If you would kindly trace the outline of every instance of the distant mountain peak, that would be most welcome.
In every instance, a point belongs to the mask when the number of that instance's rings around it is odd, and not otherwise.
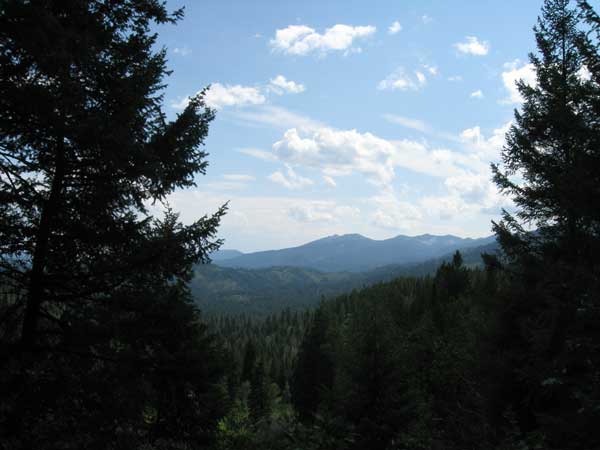
[[[246,254],[221,260],[213,259],[217,264],[228,267],[234,267],[251,269],[284,266],[309,268],[327,272],[345,271],[356,272],[392,264],[415,263],[442,256],[447,253],[484,244],[490,242],[490,238],[468,239],[450,235],[438,236],[427,234],[412,236],[399,235],[391,239],[374,240],[357,233],[350,233],[341,235],[335,234],[295,247]]]

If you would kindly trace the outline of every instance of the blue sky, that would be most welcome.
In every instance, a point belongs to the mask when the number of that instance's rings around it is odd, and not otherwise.
[[[498,161],[504,135],[521,100],[514,86],[515,79],[535,80],[526,55],[535,48],[532,30],[542,1],[457,1],[190,1],[169,1],[170,8],[186,5],[185,18],[176,26],[159,27],[159,43],[168,49],[168,64],[172,71],[165,94],[165,111],[173,118],[185,105],[188,97],[210,83],[212,87],[206,99],[218,111],[206,142],[210,165],[206,175],[197,177],[197,188],[174,193],[169,201],[188,223],[229,200],[231,209],[221,225],[220,234],[226,241],[224,248],[252,251],[292,246],[332,234],[359,233],[378,240],[400,234],[451,234],[474,237],[490,235],[491,220],[498,218],[500,207],[511,207],[510,200],[499,195],[490,179],[489,162]]]

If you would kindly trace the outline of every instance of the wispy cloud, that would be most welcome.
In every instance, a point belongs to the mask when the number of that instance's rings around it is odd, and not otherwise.
[[[383,116],[385,120],[402,126],[408,128],[422,132],[426,132],[431,130],[431,127],[421,120],[408,118],[406,117],[390,114],[384,114]]]
[[[173,49],[173,53],[177,55],[185,57],[192,53],[192,50],[186,46],[182,46],[184,47],[176,47]]]
[[[478,99],[482,99],[484,98],[484,94],[483,94],[482,90],[477,90],[470,93],[470,98]]]

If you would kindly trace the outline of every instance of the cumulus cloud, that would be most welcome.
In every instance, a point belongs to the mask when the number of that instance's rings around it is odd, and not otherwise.
[[[262,104],[267,100],[260,92],[258,88],[238,85],[223,85],[219,83],[213,83],[205,96],[205,101],[207,105],[218,109],[227,106],[255,105]]]
[[[516,104],[523,102],[523,98],[519,92],[516,84],[519,80],[523,80],[527,84],[533,86],[537,84],[535,69],[533,64],[522,64],[518,59],[512,62],[504,64],[505,71],[502,72],[502,81],[509,95],[507,99],[503,100],[503,103]]]
[[[477,37],[473,36],[467,36],[463,42],[454,43],[454,47],[460,52],[465,54],[469,54],[477,56],[483,56],[488,54],[490,46],[488,41],[480,41]]]
[[[421,212],[418,207],[400,198],[393,189],[384,189],[378,195],[371,197],[370,202],[376,206],[371,216],[371,223],[380,228],[406,231],[412,229],[423,217]]]
[[[493,130],[492,134],[488,139],[484,136],[479,126],[477,126],[463,130],[460,134],[460,140],[468,145],[473,150],[478,153],[478,155],[482,160],[491,161],[498,160],[503,146],[505,142],[505,137],[513,122],[509,121],[500,127]]]
[[[421,18],[422,22],[427,25],[428,24],[432,22],[433,22],[434,19],[428,15],[427,14],[423,14]]]
[[[451,195],[443,195],[441,196],[427,196],[420,200],[420,205],[427,214],[428,216],[447,221],[465,212],[468,208],[468,206],[460,197]]]
[[[498,212],[503,207],[509,207],[513,204],[509,198],[501,194],[491,178],[491,174],[487,173],[466,173],[458,176],[449,177],[445,180],[445,184],[452,198],[461,199],[455,203],[458,205],[463,201],[463,210],[467,209],[477,212],[483,211],[488,212]]]
[[[291,80],[287,80],[284,76],[278,75],[269,81],[268,89],[278,95],[283,95],[281,94],[288,93],[293,94],[300,93],[305,91],[305,87],[303,84],[297,83]]]
[[[217,109],[221,109],[227,106],[235,106],[258,105],[265,103],[266,97],[261,93],[259,88],[239,85],[224,85],[220,83],[212,83],[210,88],[206,93],[204,99],[207,106]],[[190,101],[190,97],[186,97],[177,101],[171,103],[171,107],[175,109],[184,109]]]
[[[291,55],[306,55],[312,52],[317,52],[321,54],[325,54],[331,51],[352,51],[354,41],[371,35],[376,32],[376,27],[372,26],[353,26],[341,24],[337,24],[332,27],[326,29],[324,33],[318,33],[312,28],[305,25],[291,25],[283,29],[276,30],[275,38],[271,39],[270,43],[274,50]]]
[[[453,82],[459,82],[463,80],[462,76],[459,75],[456,75],[448,77],[448,81]]]
[[[404,91],[411,90],[415,91],[420,89],[426,84],[427,80],[423,72],[419,71],[414,71],[412,75],[400,66],[396,71],[389,75],[383,80],[379,82],[377,88],[380,90],[400,90]]]
[[[483,92],[480,90],[476,90],[470,94],[470,98],[481,99],[485,98],[484,97]]]
[[[476,154],[463,154],[440,148],[428,148],[424,143],[407,140],[393,141],[386,140],[367,132],[362,134],[356,130],[338,130],[327,127],[323,127],[309,132],[300,132],[294,128],[287,130],[281,139],[273,145],[273,152],[279,160],[292,165],[310,167],[320,170],[323,174],[332,177],[342,176],[358,173],[363,175],[372,183],[379,186],[389,186],[395,176],[395,168],[400,167],[437,177],[462,173],[465,169],[474,170],[485,170],[487,164],[483,163]]]
[[[296,173],[291,166],[287,165],[286,168],[286,174],[280,171],[276,171],[267,177],[272,181],[285,187],[289,189],[300,189],[307,186],[314,184],[312,180],[301,176]]]
[[[402,27],[399,21],[394,21],[390,26],[388,29],[388,34],[392,35],[396,34],[402,30]]]

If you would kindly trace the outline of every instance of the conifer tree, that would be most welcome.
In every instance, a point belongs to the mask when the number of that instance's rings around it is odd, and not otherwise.
[[[198,94],[174,120],[168,120],[161,108],[166,66],[166,49],[156,49],[155,25],[174,24],[182,17],[181,9],[170,14],[162,0],[63,0],[35,1],[6,0],[0,8],[0,272],[21,295],[1,313],[1,329],[15,332],[0,334],[1,376],[0,439],[11,448],[132,448],[165,439],[178,439],[182,445],[205,443],[219,414],[213,386],[220,378],[219,352],[202,327],[186,286],[195,263],[208,260],[208,254],[220,245],[214,234],[225,207],[185,227],[174,212],[168,210],[163,219],[154,219],[148,205],[163,202],[175,189],[194,186],[194,176],[205,171],[207,154],[201,148],[215,114]]]
[[[598,333],[591,330],[600,329],[598,293],[600,289],[600,267],[598,256],[600,249],[600,180],[597,168],[600,162],[600,128],[598,124],[600,98],[599,55],[600,20],[587,2],[581,0],[575,8],[569,0],[546,0],[534,31],[539,52],[529,55],[537,76],[534,87],[520,82],[518,87],[524,101],[508,134],[503,154],[503,168],[493,166],[495,181],[502,191],[512,196],[517,213],[504,212],[503,221],[493,224],[513,278],[512,291],[506,295],[512,302],[507,317],[516,324],[508,326],[520,333],[511,337],[513,353],[515,392],[522,392],[521,396],[513,400],[522,431],[541,430],[551,448],[592,448],[600,445],[600,435],[595,424],[600,421],[598,409],[600,364],[597,351]]]

